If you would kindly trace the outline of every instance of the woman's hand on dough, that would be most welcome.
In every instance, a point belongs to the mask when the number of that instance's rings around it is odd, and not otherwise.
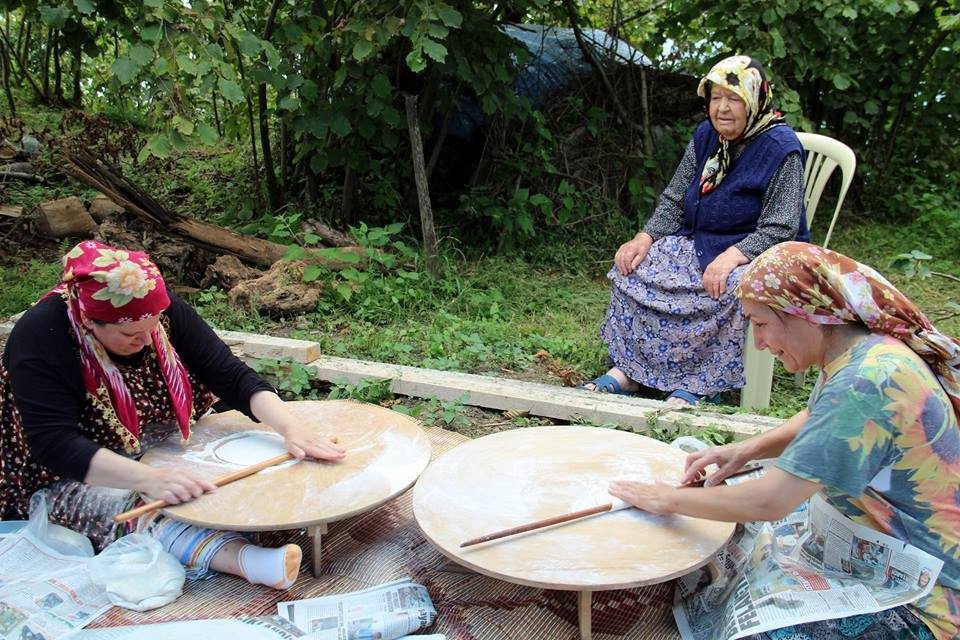
[[[615,497],[619,498],[639,509],[658,515],[665,515],[672,513],[671,502],[671,494],[676,491],[675,487],[662,483],[651,484],[635,481],[620,480],[609,483],[609,493]]]
[[[307,457],[319,460],[332,461],[338,461],[344,458],[346,454],[346,449],[336,443],[336,439],[316,432],[316,427],[303,424],[295,424],[285,429],[283,434],[287,450],[297,458]]]
[[[148,467],[151,471],[146,475],[144,486],[139,490],[141,494],[153,500],[163,500],[169,504],[178,504],[189,501],[207,492],[215,491],[217,487],[210,481],[203,478],[188,470],[175,468],[166,469]]]

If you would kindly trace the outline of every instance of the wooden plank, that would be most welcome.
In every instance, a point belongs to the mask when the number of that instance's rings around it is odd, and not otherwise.
[[[712,427],[732,433],[737,439],[754,435],[781,424],[783,420],[749,414],[721,414],[698,408],[673,408],[660,401],[642,398],[593,393],[566,387],[501,378],[326,356],[321,356],[320,345],[314,342],[242,332],[217,330],[217,334],[244,360],[271,359],[290,359],[317,368],[317,379],[330,382],[355,384],[363,380],[390,379],[393,393],[415,397],[452,401],[497,410],[524,410],[534,415],[563,420],[585,420],[595,424],[615,423],[641,432],[653,428],[687,427],[697,429]],[[0,323],[0,336],[8,335],[18,314],[10,322]]]
[[[288,359],[305,364],[313,361],[321,357],[321,349],[318,343],[310,341],[270,336],[244,332],[222,330],[214,329],[217,334],[238,356],[247,361],[262,359],[275,359],[279,360]],[[8,336],[14,325],[25,312],[21,312],[11,317],[7,322],[0,323],[0,337]]]
[[[634,431],[643,431],[655,427],[687,426],[699,429],[711,426],[732,433],[739,438],[757,434],[781,424],[783,420],[746,414],[720,414],[697,408],[674,408],[660,401],[634,397],[600,394],[572,388],[500,378],[365,361],[324,356],[308,364],[318,369],[317,377],[328,382],[353,384],[368,379],[390,379],[393,393],[417,397],[459,401],[469,405],[501,410],[525,410],[534,415],[564,420],[585,419],[595,424],[614,423],[631,427]]]
[[[294,361],[307,364],[321,357],[320,345],[316,342],[286,338],[275,337],[259,334],[221,330],[215,330],[218,336],[244,360],[269,359],[283,360],[288,358]]]

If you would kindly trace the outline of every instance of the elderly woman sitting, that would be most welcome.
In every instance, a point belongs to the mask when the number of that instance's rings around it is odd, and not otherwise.
[[[823,370],[806,408],[779,427],[755,438],[689,455],[680,487],[614,481],[610,493],[657,515],[675,513],[724,521],[778,520],[819,491],[837,509],[856,522],[906,542],[944,561],[943,569],[930,594],[909,605],[866,616],[800,625],[786,632],[771,632],[764,637],[802,640],[846,637],[955,639],[960,629],[960,341],[939,333],[915,305],[874,270],[840,254],[804,243],[786,242],[764,253],[745,272],[738,289],[745,312],[755,327],[757,347],[771,350],[789,371],[801,371],[814,364]],[[726,487],[720,482],[750,460],[777,457],[776,465],[761,478]],[[711,463],[720,467],[701,488],[682,487],[701,476]]]
[[[583,387],[598,392],[632,394],[642,385],[670,393],[668,403],[693,404],[705,397],[715,401],[719,392],[744,386],[742,349],[746,323],[732,292],[748,262],[778,242],[808,238],[802,203],[803,160],[801,142],[772,106],[772,94],[761,66],[748,56],[735,56],[721,61],[702,79],[697,93],[707,101],[708,120],[698,126],[677,170],[643,230],[617,250],[609,277],[612,283],[611,300],[600,334],[608,345],[612,369]]]

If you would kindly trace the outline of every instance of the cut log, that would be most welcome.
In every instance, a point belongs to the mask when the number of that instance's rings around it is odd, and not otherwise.
[[[21,217],[23,210],[22,206],[6,205],[0,205],[0,216],[11,218],[17,218]]]
[[[84,207],[79,198],[73,196],[63,199],[41,203],[34,209],[37,225],[43,234],[53,238],[76,237],[88,237],[97,229],[97,224]]]
[[[327,245],[335,247],[347,247],[356,246],[356,241],[346,234],[336,229],[330,227],[316,220],[310,219],[305,222],[305,229],[314,233],[322,238]]]
[[[316,310],[320,298],[322,283],[316,281],[308,284],[303,282],[303,276],[306,264],[300,261],[291,261],[276,263],[265,273],[256,279],[242,282],[233,287],[228,293],[228,300],[233,307],[248,307],[256,310],[261,314],[276,317],[296,315]]]
[[[16,179],[31,182],[44,183],[44,177],[30,173],[12,171],[0,170],[0,180],[11,179]]]
[[[112,216],[121,215],[125,213],[125,209],[115,203],[108,197],[101,195],[94,198],[89,205],[89,212],[94,219],[98,222],[102,222]]]
[[[184,217],[180,217],[166,227],[171,230],[201,246],[218,251],[227,251],[248,262],[265,265],[271,265],[282,258],[287,250],[286,246],[263,239],[244,235],[229,229],[204,222]]]
[[[197,246],[218,253],[228,252],[249,263],[270,266],[285,255],[288,247],[264,239],[243,235],[235,231],[197,220],[169,211],[137,186],[125,178],[117,169],[109,167],[84,150],[66,151],[68,166],[64,167],[67,173],[102,193],[129,213],[147,220]],[[333,269],[342,269],[357,265],[356,261],[350,262],[322,252],[309,252],[309,261]]]
[[[229,290],[243,281],[255,279],[263,274],[259,271],[245,265],[233,255],[223,255],[217,257],[214,262],[206,267],[204,278],[200,285],[204,287],[215,285],[225,290]]]
[[[5,172],[14,172],[34,175],[36,172],[33,166],[30,162],[13,162],[0,167],[0,171]]]

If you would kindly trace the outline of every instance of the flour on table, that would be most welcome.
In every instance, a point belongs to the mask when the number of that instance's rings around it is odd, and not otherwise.
[[[246,467],[285,453],[286,449],[283,439],[279,434],[267,431],[244,431],[225,436],[209,443],[201,451],[185,453],[184,459],[191,461],[209,463],[222,464],[239,467]],[[268,472],[297,463],[296,459],[264,470]]]

